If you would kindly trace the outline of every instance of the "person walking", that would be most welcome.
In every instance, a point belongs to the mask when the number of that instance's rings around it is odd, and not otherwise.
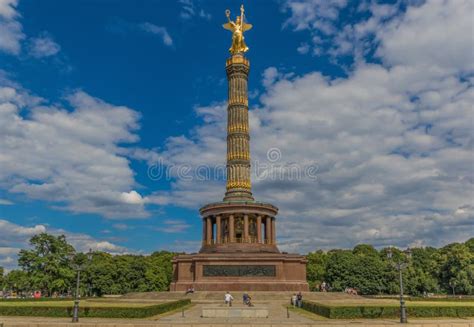
[[[225,300],[225,304],[230,307],[231,305],[232,307],[232,302],[234,299],[232,295],[228,292],[226,292],[224,300]]]

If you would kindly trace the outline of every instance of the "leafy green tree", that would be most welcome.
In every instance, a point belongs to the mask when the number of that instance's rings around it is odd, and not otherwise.
[[[465,245],[469,248],[470,252],[474,254],[474,237],[472,238],[471,238],[465,242]]]
[[[169,287],[172,280],[172,259],[176,254],[171,252],[163,251],[158,252],[153,252],[150,256],[146,258],[146,262],[145,279],[147,287],[147,291],[164,291],[169,290]]]
[[[464,244],[454,243],[455,244],[450,244],[444,247],[440,250],[441,254],[440,281],[443,288],[450,293],[452,291],[457,294],[474,294],[474,253],[472,253],[468,245]]]
[[[410,261],[410,265],[405,273],[405,289],[407,293],[417,296],[432,292],[438,292],[440,288],[438,281],[439,269],[438,254],[436,249],[431,247],[425,248],[416,248],[412,249],[412,257]]]
[[[106,294],[119,294],[119,285],[116,284],[117,269],[111,254],[100,252],[94,252],[92,256],[91,263],[85,268],[84,281],[83,285],[85,285],[90,292],[92,294],[100,296]]]
[[[74,279],[75,274],[70,264],[71,259],[76,250],[69,244],[68,244],[64,235],[56,236],[45,233],[41,233],[32,237],[29,244],[34,248],[30,250],[20,250],[18,262],[20,267],[27,272],[32,287],[40,290],[45,293],[51,294],[56,291],[60,292],[64,292],[69,289]]]
[[[29,277],[25,271],[19,270],[13,270],[6,274],[6,275],[4,279],[4,286],[5,290],[8,290],[18,292],[23,292],[30,291],[32,287],[31,286],[30,278]]]
[[[314,252],[310,252],[306,257],[308,261],[307,264],[307,279],[311,289],[316,290],[321,283],[327,279],[326,273],[328,260],[328,255],[321,250],[319,250]]]
[[[371,245],[367,244],[360,244],[355,246],[352,252],[354,253],[352,254],[359,256],[359,257],[364,256],[375,256],[373,257],[379,256],[379,254],[377,250]]]
[[[0,290],[2,290],[4,286],[4,269],[1,265],[0,267]]]
[[[376,294],[384,291],[384,273],[386,266],[378,252],[370,246],[363,245],[361,246],[356,246],[353,251],[344,250],[330,251],[327,267],[327,273],[328,279],[334,290],[342,291],[347,287],[356,288],[360,294]]]

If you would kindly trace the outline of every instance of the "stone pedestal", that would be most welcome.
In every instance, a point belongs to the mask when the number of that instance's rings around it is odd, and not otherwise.
[[[185,291],[192,286],[197,291],[246,291],[250,292],[259,291],[310,291],[306,279],[306,257],[297,254],[271,253],[200,253],[199,254],[179,255],[173,259],[173,282],[171,286],[171,291]]]

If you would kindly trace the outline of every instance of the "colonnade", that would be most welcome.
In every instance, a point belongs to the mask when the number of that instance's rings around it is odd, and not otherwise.
[[[276,227],[275,218],[271,216],[240,214],[230,214],[224,215],[208,216],[203,218],[203,243],[206,245],[232,243],[247,243],[270,244],[276,244]]]

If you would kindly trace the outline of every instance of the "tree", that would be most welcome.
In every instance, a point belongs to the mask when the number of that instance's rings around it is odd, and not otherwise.
[[[51,295],[55,291],[60,292],[64,292],[70,288],[73,282],[75,274],[71,266],[70,261],[76,250],[69,244],[68,244],[64,235],[56,236],[44,233],[33,236],[30,240],[30,245],[34,248],[30,250],[20,250],[18,262],[20,267],[27,272],[32,287],[40,290],[44,293],[46,292]]]
[[[441,249],[441,254],[440,281],[443,288],[450,293],[452,292],[456,294],[474,294],[474,253],[471,252],[469,247],[465,244],[454,243],[446,246]]]
[[[471,238],[465,242],[465,244],[469,249],[472,254],[474,254],[474,237],[472,238]]]
[[[18,292],[23,292],[31,290],[31,286],[30,279],[27,274],[27,273],[21,270],[13,270],[6,274],[6,275],[4,279],[4,286],[5,290],[8,290]]]
[[[405,283],[405,289],[407,293],[417,296],[421,295],[425,293],[436,292],[440,289],[437,276],[439,275],[439,265],[438,258],[439,256],[436,249],[431,247],[425,248],[416,248],[412,249],[412,259],[410,260],[410,264],[404,276],[406,280]]]
[[[0,267],[0,290],[3,290],[4,286],[4,269],[1,265]]]
[[[146,263],[145,278],[147,287],[147,291],[164,291],[169,290],[169,287],[172,280],[172,259],[176,254],[171,252],[163,251],[153,253],[148,257],[146,259],[147,265]]]
[[[308,261],[307,264],[307,280],[311,289],[314,290],[324,281],[327,279],[326,273],[328,260],[328,255],[321,250],[319,250],[314,252],[310,252],[306,257]]]

